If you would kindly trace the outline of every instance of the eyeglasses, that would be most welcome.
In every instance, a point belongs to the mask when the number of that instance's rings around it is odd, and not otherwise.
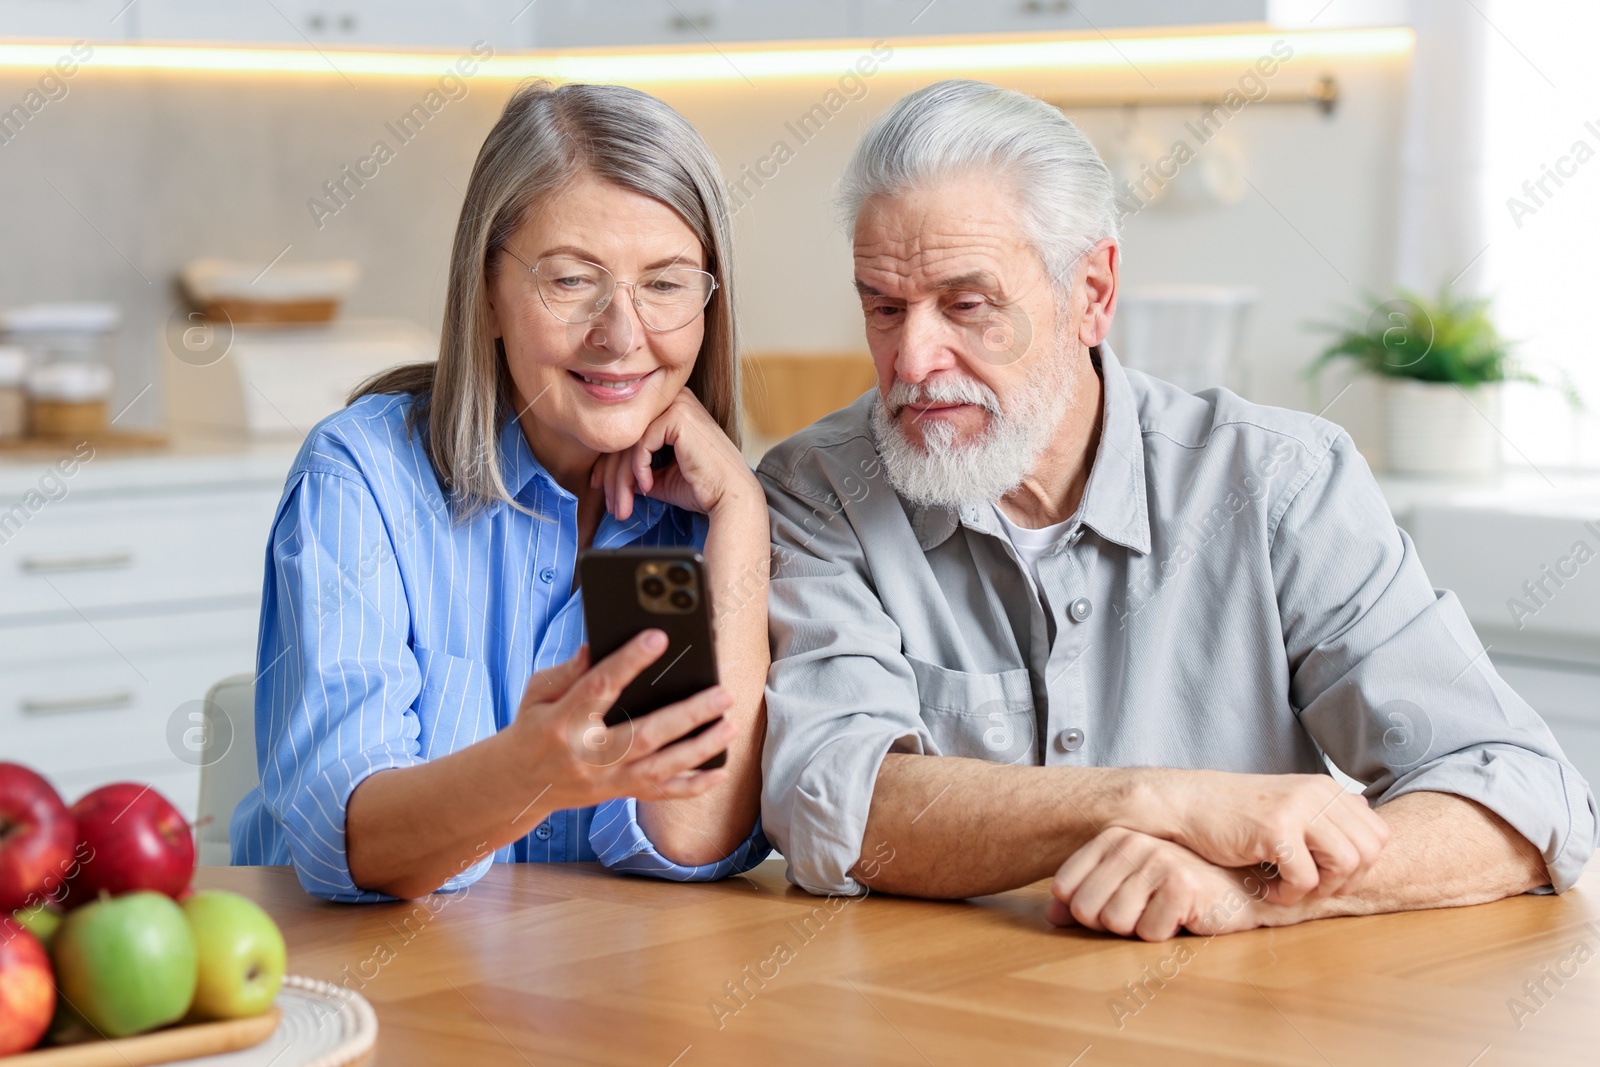
[[[587,324],[604,313],[610,305],[618,286],[630,286],[634,305],[643,326],[655,332],[669,332],[686,326],[703,311],[718,283],[710,272],[687,267],[672,266],[646,272],[633,282],[618,281],[605,267],[573,257],[556,256],[540,258],[531,266],[507,249],[507,253],[533,275],[541,301],[556,318],[570,324]]]

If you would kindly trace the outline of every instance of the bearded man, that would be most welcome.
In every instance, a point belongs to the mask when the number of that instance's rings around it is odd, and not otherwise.
[[[943,81],[904,98],[863,137],[840,192],[878,388],[777,446],[758,467],[774,524],[763,822],[797,884],[815,893],[887,892],[948,899],[992,893],[1053,876],[1050,920],[1151,939],[1286,924],[1323,916],[1471,904],[1529,891],[1570,888],[1595,847],[1596,801],[1536,713],[1498,677],[1454,595],[1434,589],[1349,436],[1324,419],[1250,403],[1221,388],[1192,394],[1121,366],[1105,342],[1116,307],[1120,268],[1115,196],[1107,168],[1077,128],[1044,102],[979,82]],[[1329,774],[1331,764],[1364,788],[1348,792]]]

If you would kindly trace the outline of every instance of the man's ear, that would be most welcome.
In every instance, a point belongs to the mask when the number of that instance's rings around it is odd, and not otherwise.
[[[1082,255],[1079,268],[1081,290],[1085,303],[1078,332],[1080,342],[1089,347],[1099,346],[1108,336],[1115,311],[1118,292],[1120,265],[1119,248],[1114,238],[1104,238]]]

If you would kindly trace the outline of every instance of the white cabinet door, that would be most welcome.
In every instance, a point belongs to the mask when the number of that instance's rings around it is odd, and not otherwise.
[[[1267,18],[1267,0],[1142,0],[1132,3],[1121,0],[1001,0],[979,4],[955,0],[862,0],[862,32],[869,37],[893,37],[963,33],[1020,33],[1261,21]]]
[[[0,0],[0,37],[44,37],[95,41],[123,39],[133,33],[136,20],[129,15],[130,0]]]
[[[1544,719],[1568,758],[1593,787],[1600,788],[1600,666],[1544,660],[1522,656],[1491,653],[1491,659],[1500,674]]]
[[[395,2],[391,0],[342,0],[342,6],[351,8],[355,23],[352,32],[355,40],[364,45],[387,45],[466,53],[475,42],[485,41],[499,51],[522,46],[521,24],[529,21],[539,5],[517,18],[527,0],[454,0],[449,3]]]
[[[213,604],[225,599],[241,605],[256,603],[260,594],[267,540],[281,491],[276,487],[245,490],[99,497],[70,497],[47,505],[17,528],[7,513],[0,512],[0,530],[8,534],[0,561],[0,627],[17,618],[92,616],[105,609],[141,609],[159,605]]]
[[[204,756],[192,742],[193,718],[211,684],[224,677],[253,669],[258,618],[253,608],[220,611],[0,629],[0,748],[5,758],[31,766],[52,781],[69,803],[92,788],[115,781],[135,781],[153,785],[192,819],[197,803],[199,761]]]
[[[781,40],[842,37],[857,32],[856,0],[809,0],[787,3],[776,0],[541,0],[532,11],[536,19],[535,42],[539,48],[663,44],[703,45],[707,42]]]
[[[150,40],[188,42],[234,42],[254,44],[305,44],[307,40],[324,41],[331,39],[325,34],[317,36],[309,16],[325,6],[313,0],[181,0],[137,0],[137,31],[140,38]]]
[[[324,47],[383,46],[465,51],[474,41],[484,40],[498,48],[511,47],[516,29],[511,20],[516,11],[509,0],[453,0],[448,4],[404,0],[167,0],[138,0],[140,37],[153,40],[228,41]]]

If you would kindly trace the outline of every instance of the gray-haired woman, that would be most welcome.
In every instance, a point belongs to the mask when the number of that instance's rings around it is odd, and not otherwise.
[[[763,494],[737,448],[737,370],[728,217],[717,168],[704,142],[680,115],[654,97],[621,87],[533,84],[516,92],[479,153],[456,229],[439,361],[382,374],[312,432],[292,469],[270,540],[258,662],[256,729],[262,783],[237,808],[230,827],[234,863],[292,864],[309,893],[350,902],[412,896],[471,883],[493,862],[585,860],[673,879],[717,878],[757,864],[769,851],[757,825],[767,643],[768,528]],[[597,665],[588,662],[574,563],[583,547],[698,545],[718,604],[720,686],[624,727],[602,728],[597,711],[659,655],[664,636],[649,630]],[[669,445],[673,462],[653,471],[651,457]],[[725,768],[694,769],[726,747]],[[716,723],[694,739],[671,743],[702,723]]]

